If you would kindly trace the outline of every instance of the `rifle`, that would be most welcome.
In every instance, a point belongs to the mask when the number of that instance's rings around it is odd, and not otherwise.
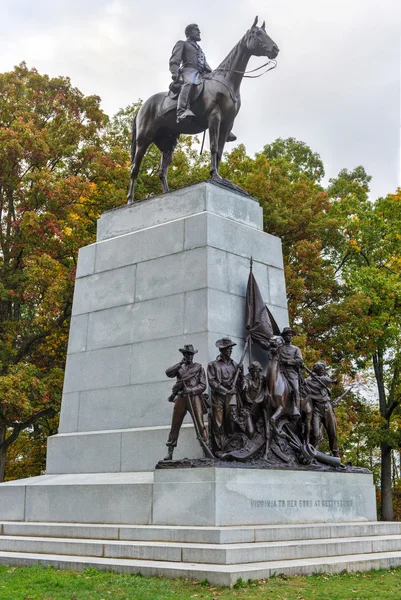
[[[232,393],[236,393],[236,386],[241,368],[243,364],[245,356],[250,340],[250,336],[249,334],[246,340],[244,348],[243,353],[237,367],[236,373],[233,381],[232,388]]]
[[[181,380],[183,384],[184,390],[188,400],[188,406],[191,417],[193,421],[196,436],[206,457],[214,459],[215,458],[213,454],[208,446],[203,439],[198,428],[198,424],[196,420],[193,408],[192,399],[192,393],[188,391],[188,390],[185,384],[185,380]]]
[[[355,386],[355,384],[352,384],[348,389],[344,391],[344,393],[340,396],[336,398],[332,401],[332,406],[335,407],[339,404],[339,403]]]

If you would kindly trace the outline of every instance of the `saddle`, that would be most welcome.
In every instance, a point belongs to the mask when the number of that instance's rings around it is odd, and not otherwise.
[[[169,89],[164,98],[161,104],[158,116],[161,116],[173,110],[176,111],[177,109],[177,103],[182,84],[182,79],[180,78],[179,80],[170,84]],[[189,106],[198,99],[201,94],[203,90],[204,84],[204,80],[202,77],[202,81],[198,84],[192,84],[189,100]]]

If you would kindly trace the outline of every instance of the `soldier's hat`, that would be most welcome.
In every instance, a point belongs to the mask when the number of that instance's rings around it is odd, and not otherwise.
[[[195,354],[199,351],[197,350],[195,350],[193,345],[191,344],[186,344],[188,345],[184,345],[182,349],[181,347],[179,350],[182,354],[186,353]]]
[[[216,347],[220,349],[223,349],[236,346],[237,344],[227,337],[226,337],[216,341]]]
[[[321,360],[319,360],[313,365],[312,370],[315,370],[316,367],[324,367],[322,368],[327,369],[327,365],[325,361]]]
[[[296,335],[296,332],[290,327],[285,327],[282,331],[280,335],[283,336],[288,333],[289,333],[294,336]]]
[[[261,365],[258,361],[254,361],[248,366],[248,370],[251,371],[255,370],[259,371],[259,372],[263,370]]]

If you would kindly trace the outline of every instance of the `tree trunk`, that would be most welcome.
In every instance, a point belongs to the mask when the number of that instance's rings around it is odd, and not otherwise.
[[[4,482],[5,477],[6,455],[7,447],[5,443],[7,428],[5,425],[0,425],[0,482]]]
[[[390,521],[394,520],[394,515],[392,499],[392,487],[391,452],[391,447],[387,442],[382,442],[381,447],[381,521]]]

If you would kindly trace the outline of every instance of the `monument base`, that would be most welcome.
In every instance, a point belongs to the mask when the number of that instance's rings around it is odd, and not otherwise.
[[[304,471],[293,471],[214,467],[209,468],[156,470],[154,475],[152,520],[154,524],[176,525],[227,526],[321,522],[376,521],[376,501],[372,475],[364,473],[347,473]]]
[[[0,507],[0,520],[21,521],[67,522],[180,526],[225,526],[372,521],[376,520],[375,490],[371,474],[257,469],[213,467],[202,468],[164,469],[153,472],[129,473],[48,475],[1,484],[0,491],[5,501]]]

